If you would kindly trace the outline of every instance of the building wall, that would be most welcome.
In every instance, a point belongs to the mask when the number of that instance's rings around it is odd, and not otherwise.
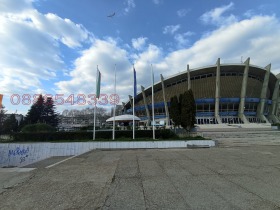
[[[220,104],[219,109],[220,113],[223,118],[231,118],[237,116],[238,112],[243,79],[244,65],[228,65],[224,66],[221,66],[220,81]],[[209,68],[201,69],[195,71],[191,71],[190,77],[191,87],[196,101],[197,111],[197,118],[202,117],[202,118],[209,117],[214,118],[215,106],[216,78],[216,67]],[[251,118],[256,117],[258,104],[260,103],[260,99],[263,82],[266,71],[265,69],[254,66],[249,68],[249,72],[247,80],[246,100],[244,108],[244,114],[250,118],[250,122],[257,121]],[[165,95],[168,104],[170,102],[170,98],[176,95],[178,97],[188,89],[188,84],[187,73],[185,72],[180,75],[176,75],[165,80]],[[275,83],[277,78],[271,72],[267,89],[264,115],[268,116]],[[163,93],[161,89],[155,91],[154,95],[155,109],[158,116],[155,117],[161,118],[165,116],[165,111],[163,101]],[[144,116],[146,112],[144,106],[144,101],[142,98],[135,103],[136,111],[136,115]],[[145,90],[147,104],[151,114],[151,91],[150,88]],[[126,104],[126,109],[129,113],[131,110],[130,103]]]

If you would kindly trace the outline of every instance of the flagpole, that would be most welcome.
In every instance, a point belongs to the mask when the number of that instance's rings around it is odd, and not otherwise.
[[[115,140],[115,116],[116,108],[116,104],[114,104],[113,113],[113,135],[112,139]],[[115,71],[114,86],[114,94],[116,97],[116,63],[115,65]]]
[[[96,115],[97,103],[100,96],[100,92],[101,78],[101,74],[98,68],[98,64],[97,66],[96,81],[96,99],[94,113],[94,121],[93,136],[93,140],[95,140],[95,135],[96,119]]]
[[[152,86],[152,108],[153,122],[152,129],[153,127],[153,139],[155,139],[155,124],[154,109],[154,80],[153,67],[151,63],[151,72]]]
[[[134,96],[133,98],[133,139],[135,139],[135,117],[134,104]]]
[[[96,106],[97,102],[96,100],[94,111],[94,121],[93,134],[93,140],[95,140],[95,129],[96,115]]]
[[[135,111],[134,107],[135,103],[135,81],[136,83],[135,78],[135,73],[136,75],[135,71],[134,66],[133,64],[133,77],[134,85],[133,86],[134,90],[133,94],[134,92],[133,96],[134,94],[133,99],[133,141],[135,138]]]
[[[0,110],[2,108],[2,104],[3,96],[4,95],[0,94]]]
[[[0,94],[0,112],[2,110],[2,106],[3,96],[4,95]]]

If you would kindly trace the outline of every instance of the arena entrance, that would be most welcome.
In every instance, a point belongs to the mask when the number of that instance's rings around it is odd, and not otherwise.
[[[248,121],[251,123],[261,123],[261,120],[259,118],[255,117],[247,117]]]
[[[222,118],[221,116],[222,123],[231,124],[243,124],[242,120],[236,116],[223,116]]]
[[[216,121],[215,117],[196,117],[196,124],[218,124],[217,119]]]

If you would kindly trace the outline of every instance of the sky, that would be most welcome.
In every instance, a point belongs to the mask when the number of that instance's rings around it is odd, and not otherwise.
[[[128,95],[133,95],[133,64],[137,74],[137,88],[139,93],[141,85],[147,87],[151,85],[151,64],[153,69],[156,83],[160,78],[160,74],[166,77],[186,70],[188,63],[191,69],[215,64],[219,57],[222,63],[240,63],[250,57],[250,64],[262,67],[272,64],[271,73],[280,74],[280,0],[237,0],[233,1],[221,0],[198,0],[194,1],[174,0],[37,0],[0,0],[0,94],[4,95],[3,104],[8,113],[16,113],[25,114],[30,107],[29,103],[40,94],[51,94],[57,105],[57,111],[61,113],[65,109],[83,109],[94,105],[89,105],[96,90],[96,74],[97,66],[101,73],[101,89],[103,104],[97,106],[110,107],[111,98],[114,93],[114,72],[116,72],[116,92],[120,98],[120,103],[128,101]]]

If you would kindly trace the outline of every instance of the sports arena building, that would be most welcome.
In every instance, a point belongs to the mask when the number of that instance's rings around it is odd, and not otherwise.
[[[165,121],[166,126],[170,124],[169,112],[170,98],[176,95],[178,96],[187,90],[192,88],[196,104],[196,124],[210,124],[231,123],[235,124],[246,123],[275,123],[279,122],[279,116],[280,102],[279,91],[280,73],[276,77],[271,71],[271,63],[264,68],[250,64],[250,57],[244,63],[234,64],[221,64],[219,58],[215,65],[194,69],[190,69],[189,65],[185,71],[166,78],[161,75],[161,80],[154,84],[154,106],[155,118],[157,123]],[[135,101],[135,110],[136,116],[140,117],[143,124],[149,125],[152,120],[152,87],[145,88],[141,85],[141,92],[137,94]],[[129,96],[129,102],[123,103],[124,113],[132,113],[132,96]]]

